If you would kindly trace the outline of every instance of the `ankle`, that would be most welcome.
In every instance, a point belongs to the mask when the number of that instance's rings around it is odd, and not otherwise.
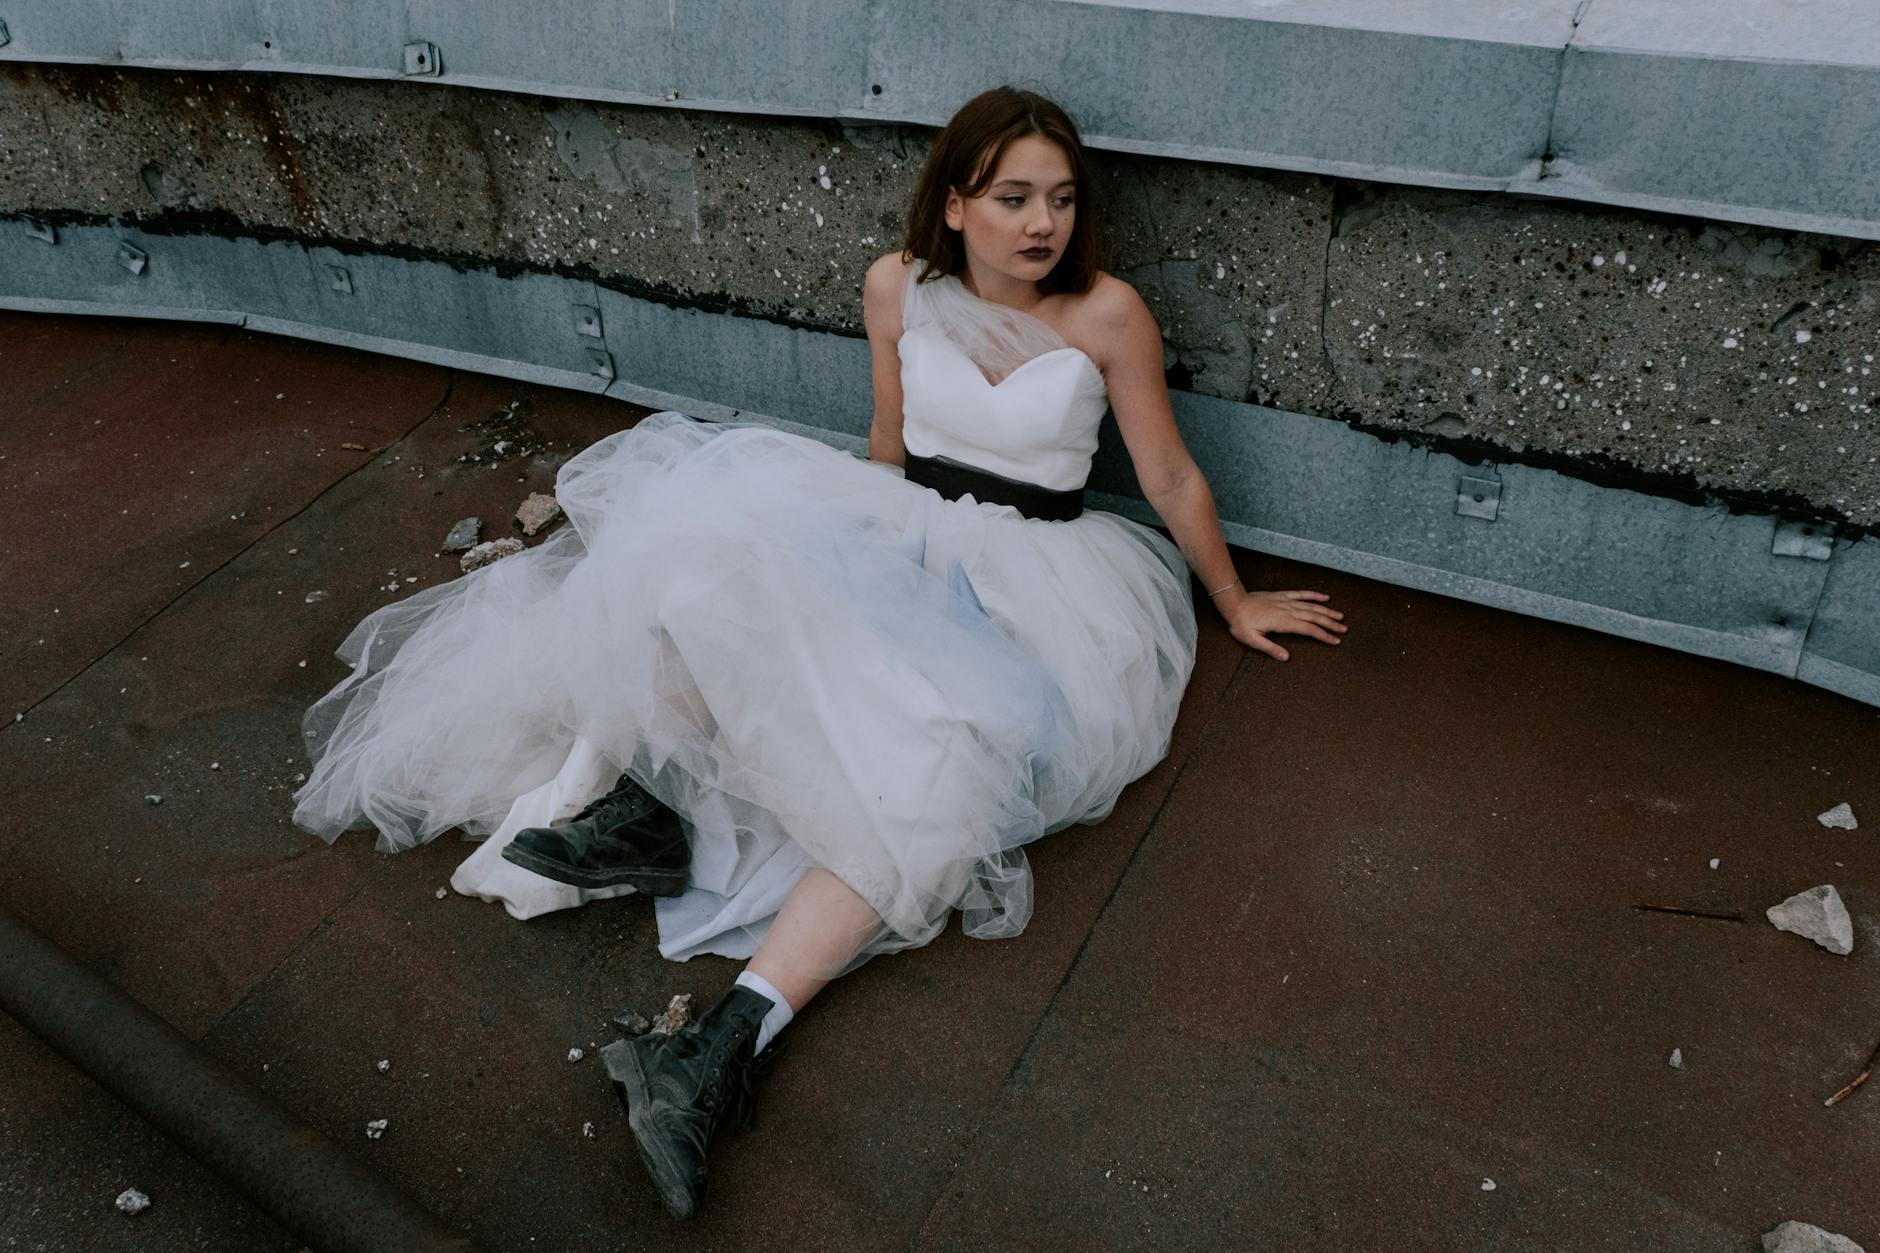
[[[789,1002],[779,990],[761,975],[747,969],[736,978],[736,985],[747,987],[773,1003],[763,1020],[753,1048],[754,1055],[761,1052],[778,1033],[793,1019],[795,1012]]]

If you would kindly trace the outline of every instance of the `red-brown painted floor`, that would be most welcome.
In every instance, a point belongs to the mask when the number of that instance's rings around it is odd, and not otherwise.
[[[1171,757],[1126,792],[1110,820],[1035,845],[1038,910],[1023,937],[979,943],[952,931],[927,948],[877,961],[831,988],[794,1023],[754,1132],[720,1142],[708,1209],[682,1228],[660,1210],[593,1055],[617,1009],[654,1010],[677,990],[714,997],[738,964],[661,961],[647,904],[629,898],[519,924],[494,906],[433,895],[469,847],[453,840],[387,859],[358,834],[330,847],[290,826],[300,711],[343,673],[331,650],[367,609],[456,573],[437,545],[456,517],[480,514],[492,536],[568,454],[641,413],[616,402],[220,328],[0,313],[0,698],[0,900],[491,1249],[1165,1249],[1749,1250],[1784,1217],[1814,1222],[1880,1251],[1880,1081],[1824,1109],[1880,1040],[1880,711],[1779,677],[1245,553],[1253,584],[1329,590],[1352,628],[1338,649],[1292,638],[1289,664],[1246,653],[1210,619]],[[301,1246],[11,1022],[0,1017],[0,1250],[282,1250]],[[1855,954],[1837,958],[1760,920],[1765,906],[1823,881],[1837,884],[1856,919]],[[483,462],[492,437],[461,429],[522,400],[539,454]],[[1865,821],[1857,832],[1823,830],[1813,815],[1846,800]],[[1644,903],[1744,914],[1742,924],[1641,911]],[[132,1185],[156,1202],[135,1220],[111,1206]]]

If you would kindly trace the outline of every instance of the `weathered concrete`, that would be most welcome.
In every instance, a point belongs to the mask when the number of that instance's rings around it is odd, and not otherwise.
[[[1102,153],[1094,155],[1115,246],[1112,268],[1142,290],[1165,327],[1172,383],[1201,392],[1549,462],[1612,479],[1739,493],[1865,527],[1880,523],[1880,451],[1870,399],[1880,338],[1880,262],[1872,243],[1484,193],[1398,188],[1317,176]],[[8,65],[0,70],[0,212],[124,216],[147,228],[279,234],[588,275],[657,297],[859,334],[859,279],[870,259],[899,244],[902,216],[930,131],[559,101],[393,83]]]

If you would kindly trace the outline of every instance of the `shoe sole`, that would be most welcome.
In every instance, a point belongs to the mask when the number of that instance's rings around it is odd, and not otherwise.
[[[617,1074],[609,1067],[616,1093],[626,1110],[635,1145],[664,1206],[673,1217],[683,1219],[690,1217],[695,1210],[695,1199],[686,1186],[682,1168],[665,1154],[654,1151],[649,1145],[658,1143],[650,1122],[652,1103],[650,1091],[637,1053],[630,1048],[621,1049],[624,1063]]]
[[[574,886],[595,889],[629,885],[646,894],[661,897],[677,896],[684,892],[689,882],[689,870],[651,870],[644,868],[618,867],[609,869],[583,870],[546,858],[523,846],[511,842],[502,851],[503,859],[543,877]]]

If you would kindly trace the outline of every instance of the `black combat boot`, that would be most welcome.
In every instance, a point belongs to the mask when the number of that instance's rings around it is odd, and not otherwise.
[[[780,1051],[782,1039],[773,1040],[761,1055],[752,1055],[759,1027],[775,1003],[747,986],[735,985],[696,1022],[670,1034],[652,1033],[614,1043],[603,1050],[601,1056],[624,1108],[642,1159],[669,1213],[680,1219],[692,1215],[706,1186],[708,1146],[721,1118],[728,1112],[744,1131],[755,1125],[756,1084]]]
[[[612,791],[588,804],[571,819],[560,826],[530,828],[520,831],[501,853],[504,859],[544,877],[583,888],[600,888],[628,884],[649,895],[672,896],[682,893],[687,885],[691,851],[677,814],[623,774]]]

